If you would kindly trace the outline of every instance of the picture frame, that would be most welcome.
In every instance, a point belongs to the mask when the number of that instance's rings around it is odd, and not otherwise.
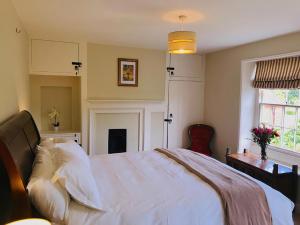
[[[118,86],[126,86],[137,87],[138,85],[138,59],[118,58]]]

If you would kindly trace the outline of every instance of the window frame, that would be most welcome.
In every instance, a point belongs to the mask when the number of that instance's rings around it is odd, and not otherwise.
[[[261,117],[261,108],[263,105],[276,106],[283,107],[283,116],[282,121],[284,121],[285,115],[285,108],[288,107],[295,108],[296,110],[296,123],[300,116],[300,105],[283,104],[267,103],[260,102],[260,97],[259,93],[260,89],[257,89],[256,102],[257,102],[256,107],[257,105],[256,116],[257,114],[256,119],[258,125],[261,125],[261,121],[260,123]],[[269,144],[268,149],[273,151],[289,155],[293,157],[296,157],[300,159],[300,152],[282,147],[282,144],[281,147]],[[284,126],[283,122],[280,127],[282,129],[289,129],[285,127]],[[295,133],[297,129],[294,127],[293,129]],[[294,144],[295,142],[295,134],[294,136]],[[280,138],[282,138],[282,135],[280,135]]]

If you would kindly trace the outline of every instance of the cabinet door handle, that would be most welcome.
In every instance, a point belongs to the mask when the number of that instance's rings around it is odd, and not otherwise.
[[[164,121],[170,124],[171,122],[172,124],[172,119],[164,119]]]

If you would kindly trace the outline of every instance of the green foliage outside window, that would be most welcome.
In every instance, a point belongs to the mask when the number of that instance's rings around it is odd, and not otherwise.
[[[299,103],[299,90],[290,90],[288,91],[287,100],[287,104],[294,105],[298,103]]]
[[[285,115],[285,120],[287,120],[291,123],[293,123],[293,119],[296,122],[295,126],[287,128],[287,124],[283,124],[283,128],[277,127],[274,128],[279,132],[281,136],[280,138],[276,138],[272,140],[271,145],[285,148],[299,152],[300,152],[300,109],[298,113],[297,112],[298,108],[290,107],[283,107]],[[292,90],[272,90],[273,94],[272,95],[277,99],[276,102],[280,102],[277,104],[284,104],[291,105],[300,106],[300,102],[299,91],[298,89]],[[272,99],[270,99],[270,103],[272,103]],[[268,99],[263,102],[268,102]]]

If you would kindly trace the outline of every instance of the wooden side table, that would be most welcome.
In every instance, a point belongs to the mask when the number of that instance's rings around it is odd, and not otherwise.
[[[286,166],[278,164],[271,160],[261,160],[259,156],[245,150],[244,149],[244,153],[239,153],[231,154],[227,149],[226,156],[226,161],[228,165],[257,179],[267,184],[273,188],[279,191],[286,196],[292,201],[296,203],[297,192],[298,172],[298,166],[294,165],[290,168]]]

